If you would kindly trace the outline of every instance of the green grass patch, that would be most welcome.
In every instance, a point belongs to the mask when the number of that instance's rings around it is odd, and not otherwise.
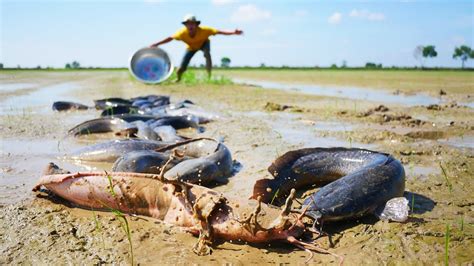
[[[206,72],[200,71],[188,70],[182,74],[180,84],[191,85],[211,84],[216,85],[228,85],[233,84],[230,78],[223,75],[213,75],[209,79]],[[173,73],[166,81],[161,84],[166,85],[174,84],[177,78],[176,72]]]
[[[445,169],[440,162],[439,165],[442,171],[444,178],[445,176],[446,183],[450,192],[452,192],[452,185],[448,176]]]
[[[116,217],[119,220],[121,227],[126,235],[129,243],[130,252],[131,260],[131,265],[134,265],[134,257],[132,241],[131,236],[131,232],[128,221],[126,217],[123,213],[118,210],[113,209],[112,212]]]
[[[110,210],[120,222],[120,225],[127,237],[129,244],[131,261],[131,265],[134,265],[134,257],[132,241],[131,236],[131,232],[128,221],[125,215],[119,210],[109,207]],[[116,199],[116,195],[113,188],[112,176],[110,175],[105,171],[104,171],[109,182],[109,190],[108,192]]]
[[[279,191],[279,190],[278,188],[274,195],[270,203],[271,204],[273,204],[274,200],[278,197]]]
[[[113,188],[113,184],[111,175],[110,175],[105,171],[104,171],[109,182],[109,193],[114,197],[116,197],[116,195]]]
[[[100,234],[102,246],[105,251],[105,243],[102,232],[102,226],[94,210],[92,210],[93,214],[94,222],[95,226],[95,230]]]

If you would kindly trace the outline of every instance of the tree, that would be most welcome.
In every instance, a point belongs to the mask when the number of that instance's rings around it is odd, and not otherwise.
[[[462,67],[464,70],[465,62],[469,59],[474,59],[474,50],[473,50],[469,47],[465,45],[461,45],[460,47],[455,47],[454,53],[453,56],[454,59],[460,58],[462,62]]]
[[[231,63],[231,59],[227,57],[223,57],[222,59],[221,57],[221,67],[225,68],[229,67],[230,63]]]
[[[71,69],[71,64],[69,63],[68,62],[65,66],[66,69]]]
[[[376,64],[371,62],[367,62],[365,65],[365,68],[376,68]]]
[[[418,45],[415,49],[413,53],[414,58],[420,63],[421,67],[423,67],[423,51],[424,47],[422,45]]]
[[[0,63],[0,69],[3,69],[4,67],[3,63]]]
[[[79,69],[80,67],[80,66],[79,62],[75,61],[73,61],[71,65],[73,69]]]
[[[437,53],[435,49],[435,46],[431,45],[427,45],[429,46],[424,46],[423,49],[422,54],[424,58],[432,57],[431,58],[438,56],[437,55]]]
[[[343,68],[347,68],[347,61],[345,60],[342,61],[342,66],[341,67]]]
[[[377,69],[381,69],[382,68],[382,64],[381,63],[377,64],[372,62],[368,62],[365,64],[365,68],[374,69],[379,68]]]

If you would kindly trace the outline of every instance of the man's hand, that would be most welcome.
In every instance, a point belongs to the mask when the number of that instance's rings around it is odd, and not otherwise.
[[[243,34],[243,31],[238,29],[235,29],[234,33],[235,35],[239,35]]]
[[[152,44],[148,47],[153,48],[158,47],[158,46],[169,42],[173,40],[174,39],[170,36],[171,37],[168,37],[158,42]]]

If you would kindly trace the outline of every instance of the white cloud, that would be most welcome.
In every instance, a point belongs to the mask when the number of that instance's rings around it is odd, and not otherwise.
[[[262,20],[266,20],[271,18],[271,12],[266,10],[260,9],[256,6],[252,4],[246,4],[248,5],[243,5],[239,6],[237,10],[231,15],[231,21],[234,22],[253,22]]]
[[[385,19],[385,15],[382,13],[370,12],[367,10],[360,10],[354,9],[350,12],[349,16],[355,18],[366,19],[372,21],[381,21]]]
[[[220,6],[230,4],[237,2],[236,0],[211,0],[211,3],[214,5]]]
[[[333,24],[339,24],[341,22],[342,18],[342,14],[338,12],[336,12],[332,14],[328,19],[328,23]]]

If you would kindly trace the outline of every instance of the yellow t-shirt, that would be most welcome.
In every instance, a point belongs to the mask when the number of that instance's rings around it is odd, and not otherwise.
[[[184,27],[176,32],[176,33],[172,35],[172,38],[176,40],[180,40],[186,43],[187,45],[187,49],[193,51],[199,50],[206,41],[208,40],[209,36],[211,36],[217,34],[218,30],[217,29],[205,26],[198,26],[196,34],[192,39],[186,27]]]

